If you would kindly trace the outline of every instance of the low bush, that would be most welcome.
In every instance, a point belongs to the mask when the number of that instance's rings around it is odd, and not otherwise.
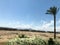
[[[36,39],[30,38],[32,39],[28,38],[18,38],[17,41],[13,42],[14,41],[9,42],[9,45],[43,45],[47,45],[45,41],[39,38],[34,38]],[[14,44],[14,43],[15,43],[16,44]]]
[[[23,34],[17,36],[20,38],[27,38],[27,36]]]
[[[52,39],[54,38],[49,38],[49,40],[47,41],[40,38],[17,38],[15,39],[14,39],[8,42],[8,45],[60,45],[60,41],[56,40]]]

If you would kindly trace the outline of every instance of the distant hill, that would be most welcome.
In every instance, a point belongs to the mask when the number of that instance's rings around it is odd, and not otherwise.
[[[8,30],[12,31],[13,30],[18,30],[14,28],[2,27],[0,27],[0,30]]]
[[[4,27],[0,27],[0,30],[4,30],[15,31],[27,31],[38,32],[46,32],[44,31],[37,30],[29,29],[22,29],[12,28]]]
[[[4,27],[0,27],[0,30],[11,31],[26,31],[37,32],[48,33],[55,33],[52,31],[45,31],[41,30],[43,31],[39,30],[29,29],[22,29],[12,28]],[[56,32],[56,33],[60,33],[60,32]]]

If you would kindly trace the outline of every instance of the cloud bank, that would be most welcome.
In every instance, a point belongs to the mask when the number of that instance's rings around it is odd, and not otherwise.
[[[41,24],[35,25],[35,23],[33,22],[29,24],[20,23],[19,21],[13,22],[9,22],[4,24],[3,22],[3,24],[1,23],[0,27],[8,27],[21,29],[32,29],[39,30],[50,31],[54,31],[54,26],[53,28],[54,22],[53,20],[52,20],[48,22],[49,21],[43,21],[43,20],[39,23]],[[57,26],[56,27],[57,31],[60,31],[60,20],[56,21],[57,23],[56,22]]]

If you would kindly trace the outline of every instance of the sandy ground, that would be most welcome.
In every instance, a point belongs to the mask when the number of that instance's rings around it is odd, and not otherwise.
[[[38,32],[34,32],[22,31],[6,31],[2,30],[4,31],[0,31],[0,42],[6,42],[10,39],[12,39],[18,36],[19,35],[24,34],[28,36],[29,37],[33,37],[34,36],[39,37],[45,39],[47,39],[51,37],[53,38],[53,33],[46,33]],[[60,38],[60,34],[57,34],[57,38]]]

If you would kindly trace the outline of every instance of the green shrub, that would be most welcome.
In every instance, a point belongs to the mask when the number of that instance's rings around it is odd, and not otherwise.
[[[52,38],[49,38],[48,43],[48,45],[55,45],[55,43]]]
[[[16,40],[13,40],[9,42],[8,41],[8,45],[60,45],[60,41],[52,39],[53,38],[49,38],[49,40],[44,40],[40,38],[16,38]]]
[[[23,34],[17,36],[20,38],[27,38],[27,36]]]

